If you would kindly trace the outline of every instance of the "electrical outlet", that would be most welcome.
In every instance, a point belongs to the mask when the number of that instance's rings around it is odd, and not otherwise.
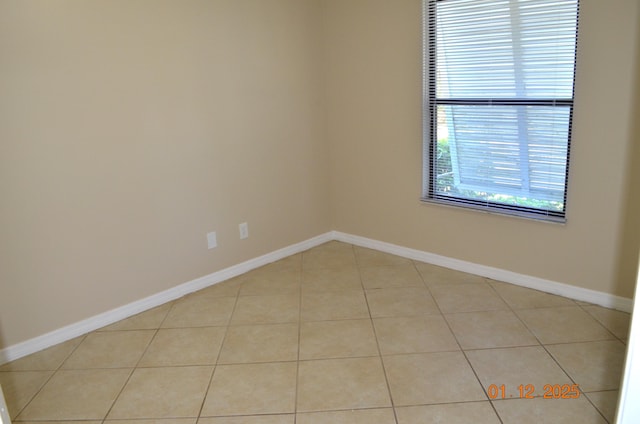
[[[248,225],[245,221],[244,223],[239,224],[239,227],[240,239],[245,239],[249,237],[249,234]]]
[[[211,232],[207,234],[207,239],[208,249],[212,249],[216,247],[217,247],[217,239],[216,232]]]

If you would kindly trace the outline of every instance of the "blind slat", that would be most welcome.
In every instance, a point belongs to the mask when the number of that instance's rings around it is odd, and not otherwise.
[[[428,199],[528,215],[530,214],[564,218],[575,70],[578,8],[578,0],[425,0],[425,74],[426,118],[429,125],[425,126],[428,162],[426,171]]]

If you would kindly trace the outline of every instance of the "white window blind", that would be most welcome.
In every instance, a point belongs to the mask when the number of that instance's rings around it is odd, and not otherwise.
[[[565,213],[574,84],[578,10],[578,0],[425,0],[425,155],[425,200],[552,220],[564,221]]]

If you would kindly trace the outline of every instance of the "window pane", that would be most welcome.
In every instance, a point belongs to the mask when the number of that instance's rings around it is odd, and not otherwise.
[[[555,210],[563,211],[564,201],[570,113],[570,107],[448,105],[439,107],[437,131],[438,147],[434,163],[436,186],[435,194],[439,196],[458,196],[472,199],[533,207],[547,206]]]
[[[437,94],[438,98],[572,98],[575,55],[575,41],[577,9],[575,1],[527,0],[452,0],[436,2],[436,49],[438,73]]]
[[[425,32],[428,37],[425,47],[425,93],[429,126],[425,130],[425,145],[429,160],[426,164],[426,199],[441,202],[556,220],[564,218],[573,102],[578,10],[578,0],[427,0]]]

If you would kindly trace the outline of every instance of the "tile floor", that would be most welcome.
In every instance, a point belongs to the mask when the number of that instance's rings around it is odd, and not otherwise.
[[[349,423],[384,424],[439,423],[604,423],[613,421],[629,323],[628,314],[333,241],[94,332],[0,367],[0,377],[14,422],[136,423],[195,424],[285,424]],[[545,385],[559,388],[579,384],[579,396],[574,399],[544,399]]]

